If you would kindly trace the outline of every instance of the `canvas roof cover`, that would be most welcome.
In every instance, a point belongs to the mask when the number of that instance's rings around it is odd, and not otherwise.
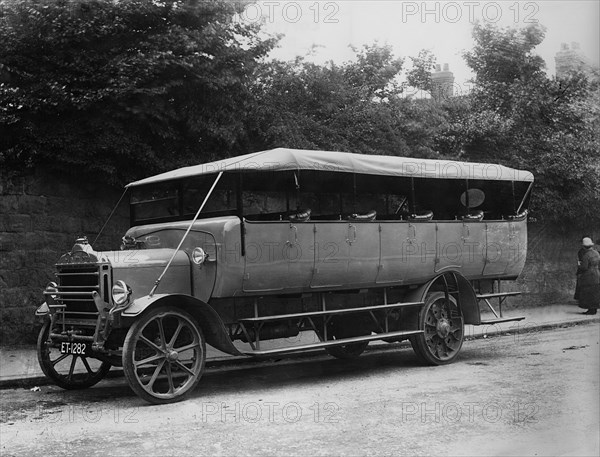
[[[403,177],[509,181],[523,181],[530,182],[534,180],[532,173],[495,164],[449,161],[378,155],[368,155],[340,152],[276,148],[221,160],[177,169],[150,177],[129,184],[125,187],[136,186],[203,175],[214,174],[220,172],[246,172],[300,170],[314,170]]]

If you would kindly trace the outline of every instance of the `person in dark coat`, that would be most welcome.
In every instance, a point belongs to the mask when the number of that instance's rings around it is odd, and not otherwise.
[[[580,277],[579,267],[581,264],[584,255],[587,250],[586,248],[582,246],[579,250],[577,254],[578,261],[577,264],[578,266],[576,272],[576,283],[574,296],[574,300],[579,300]]]
[[[593,248],[594,244],[590,238],[587,237],[582,239],[582,245],[585,250],[583,254],[582,259],[577,271],[579,288],[579,307],[583,308],[588,310],[582,314],[590,315],[594,315],[600,307],[600,272],[599,268],[600,262],[600,253]]]

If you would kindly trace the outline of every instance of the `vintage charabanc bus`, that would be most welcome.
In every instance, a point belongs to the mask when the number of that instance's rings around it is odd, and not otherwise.
[[[171,171],[128,184],[131,224],[118,251],[96,252],[84,236],[56,262],[56,279],[44,290],[45,302],[36,312],[45,319],[38,341],[39,361],[46,375],[64,389],[86,388],[100,381],[112,366],[121,366],[132,391],[153,404],[178,401],[192,392],[205,370],[206,344],[233,356],[274,357],[298,351],[325,350],[337,358],[357,358],[371,341],[398,342],[408,339],[418,357],[427,364],[438,365],[454,362],[463,344],[465,324],[480,325],[522,318],[506,318],[489,302],[519,293],[501,290],[501,282],[516,279],[524,266],[527,244],[527,209],[533,183],[532,173],[498,165],[280,148]],[[495,319],[482,321],[480,306],[490,306]]]

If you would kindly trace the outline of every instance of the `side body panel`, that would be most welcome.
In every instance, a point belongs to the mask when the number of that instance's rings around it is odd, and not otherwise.
[[[437,222],[437,256],[436,273],[445,271],[449,269],[459,271],[463,276],[472,278],[481,276],[485,265],[486,239],[486,224],[481,222],[467,222],[457,221],[455,222]]]
[[[524,266],[527,250],[527,229],[526,220],[521,221],[493,221],[487,223],[486,254],[486,264],[483,272],[483,276],[492,278],[497,277],[515,277],[519,275]]]
[[[134,300],[149,293],[157,279],[163,271],[173,253],[173,249],[143,249],[128,251],[114,251],[107,254],[113,269],[112,271],[113,283],[119,280],[125,281],[132,291],[131,299]],[[171,293],[192,294],[190,267],[191,263],[187,254],[179,250],[156,291],[165,294]]]
[[[374,284],[377,276],[380,257],[379,248],[380,244],[379,235],[379,223],[372,221],[366,222],[333,221],[331,222],[315,222],[315,257],[314,272],[311,284],[312,289],[333,287],[355,288]]]
[[[404,284],[420,284],[428,281],[435,276],[436,258],[437,253],[436,244],[436,226],[435,222],[427,221],[429,222],[417,222],[399,223],[398,229],[406,231],[406,249],[405,251],[407,263],[403,272]],[[387,246],[381,246],[382,251],[386,250]]]
[[[410,238],[408,236],[408,223],[396,222],[387,222],[383,221],[378,225],[380,226],[379,243],[379,249],[380,257],[378,274],[376,278],[377,285],[400,284],[404,283],[407,275],[408,267],[407,251],[412,247]]]
[[[244,226],[245,238],[245,247],[244,270],[242,286],[244,292],[263,292],[282,291],[285,287],[285,281],[287,277],[287,261],[285,252],[292,234],[290,223],[281,221],[261,223],[246,222]]]
[[[190,249],[199,244],[210,255],[201,269],[186,260],[191,267],[193,295],[204,301],[214,298],[220,298],[268,294],[309,293],[313,291],[424,284],[437,275],[446,271],[456,271],[469,280],[488,278],[516,278],[524,266],[527,240],[526,221],[450,221],[446,222],[426,221],[377,221],[367,222],[327,221],[292,222],[287,221],[241,222],[239,218],[231,216],[197,221],[190,236]],[[162,269],[149,272],[144,280],[152,284]],[[176,276],[186,276],[181,270]]]

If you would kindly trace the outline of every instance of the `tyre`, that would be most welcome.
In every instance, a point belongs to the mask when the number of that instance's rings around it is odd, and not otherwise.
[[[327,352],[334,357],[341,359],[349,360],[358,358],[365,350],[368,345],[368,342],[357,343],[350,344],[343,346],[338,346],[325,348]]]
[[[425,303],[418,316],[419,329],[423,330],[422,334],[411,337],[410,340],[413,348],[420,360],[429,365],[441,365],[453,362],[459,354],[464,338],[464,322],[462,314],[454,297],[448,296],[447,300],[444,292],[434,292],[427,295]]]
[[[149,310],[137,319],[127,332],[123,349],[123,366],[125,375],[132,390],[139,396],[150,403],[159,404],[171,403],[182,400],[192,392],[197,385],[204,371],[206,353],[205,340],[200,326],[190,314],[180,309],[172,307],[159,307]]]
[[[49,318],[44,324],[38,337],[37,344],[37,354],[39,363],[45,375],[51,379],[55,384],[64,389],[70,390],[83,389],[93,386],[105,377],[111,367],[110,363],[88,356],[71,354],[62,354],[58,348],[51,346],[48,342],[48,336],[50,332],[51,322]]]
[[[370,335],[372,333],[367,329],[361,328],[361,322],[360,318],[353,317],[339,318],[333,319],[328,326],[328,340],[334,340],[358,336]],[[340,359],[349,360],[358,358],[365,350],[369,343],[369,341],[363,342],[353,343],[342,346],[327,347],[326,350],[332,356]]]

